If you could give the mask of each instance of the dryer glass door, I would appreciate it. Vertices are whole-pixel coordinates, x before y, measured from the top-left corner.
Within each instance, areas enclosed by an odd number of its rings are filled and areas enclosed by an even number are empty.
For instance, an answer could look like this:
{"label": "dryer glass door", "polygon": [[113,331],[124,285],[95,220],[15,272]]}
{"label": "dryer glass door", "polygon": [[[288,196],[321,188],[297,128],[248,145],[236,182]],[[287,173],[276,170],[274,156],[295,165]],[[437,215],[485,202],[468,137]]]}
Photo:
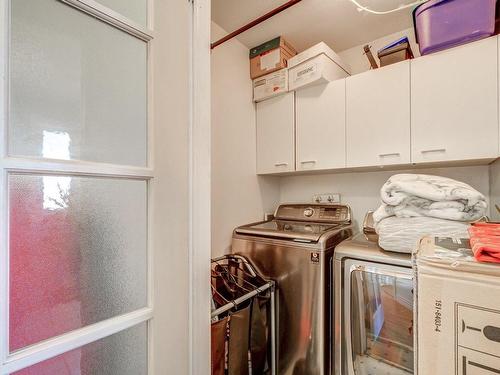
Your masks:
{"label": "dryer glass door", "polygon": [[345,285],[347,290],[345,304],[350,311],[346,316],[348,366],[350,375],[386,374],[395,375],[413,374],[414,368],[413,337],[413,285],[411,273],[411,269],[374,263],[349,261],[351,266],[345,267],[346,275]]}

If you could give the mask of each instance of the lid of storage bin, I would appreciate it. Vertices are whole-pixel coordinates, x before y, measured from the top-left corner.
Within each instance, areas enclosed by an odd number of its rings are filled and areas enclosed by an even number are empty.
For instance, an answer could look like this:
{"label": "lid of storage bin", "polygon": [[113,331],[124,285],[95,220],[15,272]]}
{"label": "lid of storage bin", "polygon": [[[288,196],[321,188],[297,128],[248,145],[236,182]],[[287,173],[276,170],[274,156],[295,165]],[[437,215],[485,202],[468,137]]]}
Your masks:
{"label": "lid of storage bin", "polygon": [[281,37],[279,36],[262,44],[258,46],[251,48],[249,54],[250,59],[263,53],[280,47]]}
{"label": "lid of storage bin", "polygon": [[304,62],[323,54],[327,57],[337,65],[348,74],[350,75],[350,68],[327,44],[323,42],[319,42],[319,43],[292,57],[288,61],[288,68],[290,69]]}
{"label": "lid of storage bin", "polygon": [[405,36],[391,43],[384,47],[379,50],[378,51],[379,54],[385,51],[404,44],[409,44],[409,40],[407,36]]}
{"label": "lid of storage bin", "polygon": [[412,14],[416,43],[419,44],[419,40],[418,31],[416,27],[416,18],[424,11],[435,6],[445,2],[450,1],[451,0],[430,0],[418,6],[413,10]]}
{"label": "lid of storage bin", "polygon": [[249,52],[249,58],[251,59],[264,53],[268,51],[273,50],[277,48],[281,48],[286,55],[293,56],[296,54],[295,49],[281,36],[279,36],[262,44],[258,46],[251,48]]}
{"label": "lid of storage bin", "polygon": [[[410,46],[408,42],[405,42],[405,43],[393,46],[393,47],[389,49],[385,49],[378,51],[377,56],[380,58],[386,56],[391,55],[398,52],[406,50],[406,51],[411,52],[411,50]],[[411,55],[413,55],[412,52]]]}
{"label": "lid of storage bin", "polygon": [[418,6],[414,11],[414,16],[416,17],[424,11],[428,9],[441,4],[442,3],[448,2],[452,0],[430,0]]}

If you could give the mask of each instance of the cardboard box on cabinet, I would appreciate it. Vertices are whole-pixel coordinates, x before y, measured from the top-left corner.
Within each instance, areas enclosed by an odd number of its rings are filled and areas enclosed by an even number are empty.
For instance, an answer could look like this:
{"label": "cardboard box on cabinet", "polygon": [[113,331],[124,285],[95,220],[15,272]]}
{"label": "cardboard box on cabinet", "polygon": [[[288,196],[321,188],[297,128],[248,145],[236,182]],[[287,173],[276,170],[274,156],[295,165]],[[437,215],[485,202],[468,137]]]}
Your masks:
{"label": "cardboard box on cabinet", "polygon": [[251,49],[250,52],[250,75],[252,79],[254,79],[287,67],[288,65],[288,60],[298,53],[296,51],[283,37],[280,36]]}
{"label": "cardboard box on cabinet", "polygon": [[288,70],[285,68],[264,76],[258,78],[253,81],[253,98],[255,102],[257,102],[282,94],[288,92]]}
{"label": "cardboard box on cabinet", "polygon": [[289,90],[294,90],[299,88],[323,83],[327,83],[335,80],[345,78],[350,75],[350,69],[330,47],[323,42],[321,42],[291,58],[288,62],[289,72]]}

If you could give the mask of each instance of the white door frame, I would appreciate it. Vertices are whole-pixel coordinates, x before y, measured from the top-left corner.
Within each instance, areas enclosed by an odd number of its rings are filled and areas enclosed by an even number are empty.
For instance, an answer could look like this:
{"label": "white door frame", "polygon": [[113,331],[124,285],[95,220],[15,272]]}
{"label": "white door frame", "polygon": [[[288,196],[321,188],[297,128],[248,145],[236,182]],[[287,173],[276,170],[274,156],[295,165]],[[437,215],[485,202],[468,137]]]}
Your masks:
{"label": "white door frame", "polygon": [[190,242],[189,246],[190,284],[190,306],[189,369],[190,375],[210,375],[210,269],[211,247],[211,131],[210,122],[211,115],[210,80],[210,12],[211,0],[190,0],[193,2],[191,60],[192,58],[191,106],[192,110],[190,132]]}

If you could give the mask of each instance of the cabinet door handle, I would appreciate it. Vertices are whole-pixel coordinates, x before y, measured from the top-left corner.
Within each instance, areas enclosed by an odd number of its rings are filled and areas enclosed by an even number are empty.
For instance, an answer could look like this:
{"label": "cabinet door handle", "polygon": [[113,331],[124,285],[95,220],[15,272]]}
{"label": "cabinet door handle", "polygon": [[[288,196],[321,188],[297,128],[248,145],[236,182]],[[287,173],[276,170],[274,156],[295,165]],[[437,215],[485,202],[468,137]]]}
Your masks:
{"label": "cabinet door handle", "polygon": [[441,149],[436,149],[422,150],[421,152],[422,154],[429,153],[439,153],[437,152],[441,153],[446,152],[446,149],[444,148],[439,148]]}
{"label": "cabinet door handle", "polygon": [[301,161],[301,164],[314,164],[318,161],[314,160],[304,160],[306,161]]}
{"label": "cabinet door handle", "polygon": [[284,162],[278,162],[280,163],[275,163],[276,168],[277,167],[284,166],[288,166],[288,163]]}
{"label": "cabinet door handle", "polygon": [[379,154],[379,157],[386,157],[395,156],[399,156],[402,154],[395,152],[397,153],[389,153]]}

